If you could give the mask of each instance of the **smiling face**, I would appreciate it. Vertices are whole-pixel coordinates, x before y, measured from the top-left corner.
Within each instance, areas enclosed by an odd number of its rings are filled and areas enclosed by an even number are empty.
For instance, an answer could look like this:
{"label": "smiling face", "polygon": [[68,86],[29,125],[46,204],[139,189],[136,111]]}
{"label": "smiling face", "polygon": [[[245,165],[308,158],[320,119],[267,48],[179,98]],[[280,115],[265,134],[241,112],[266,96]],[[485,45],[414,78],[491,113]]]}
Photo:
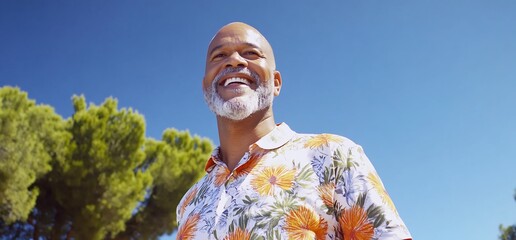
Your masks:
{"label": "smiling face", "polygon": [[241,23],[233,23],[223,27],[215,36],[209,46],[207,55],[205,75],[203,82],[203,88],[205,99],[211,110],[219,116],[225,117],[234,120],[243,120],[255,112],[266,108],[270,106],[274,97],[278,95],[281,87],[281,74],[275,70],[275,64],[273,52],[267,40],[255,29],[248,25]]}

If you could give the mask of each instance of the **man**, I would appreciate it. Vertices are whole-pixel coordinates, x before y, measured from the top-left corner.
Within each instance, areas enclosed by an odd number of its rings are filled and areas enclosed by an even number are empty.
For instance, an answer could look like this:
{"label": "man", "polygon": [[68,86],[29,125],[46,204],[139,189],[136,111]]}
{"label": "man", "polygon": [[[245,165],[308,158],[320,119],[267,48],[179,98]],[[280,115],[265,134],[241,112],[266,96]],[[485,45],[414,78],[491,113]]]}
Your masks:
{"label": "man", "polygon": [[207,104],[216,115],[219,133],[220,145],[213,153],[205,168],[207,174],[185,194],[177,209],[179,227],[177,239],[338,239],[353,240],[376,239],[412,239],[374,169],[360,146],[343,137],[329,134],[312,135],[295,133],[285,123],[275,124],[272,106],[273,98],[279,95],[282,84],[281,74],[276,69],[273,51],[267,40],[255,28],[243,23],[231,23],[221,28],[214,37],[208,47],[205,74],[202,85]]}

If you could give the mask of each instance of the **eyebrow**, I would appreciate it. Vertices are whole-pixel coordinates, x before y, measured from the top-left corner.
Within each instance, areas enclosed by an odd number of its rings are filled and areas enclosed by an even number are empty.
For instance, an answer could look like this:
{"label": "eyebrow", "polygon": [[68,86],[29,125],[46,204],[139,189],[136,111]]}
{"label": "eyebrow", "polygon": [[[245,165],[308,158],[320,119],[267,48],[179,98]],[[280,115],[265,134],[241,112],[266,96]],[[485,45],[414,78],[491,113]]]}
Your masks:
{"label": "eyebrow", "polygon": [[[216,46],[210,51],[209,55],[210,55],[214,54],[212,53],[219,49],[223,47],[228,44],[221,44]],[[252,43],[249,43],[248,42],[244,43],[244,44],[250,47],[256,48],[260,49],[260,52],[263,52],[258,46]]]}

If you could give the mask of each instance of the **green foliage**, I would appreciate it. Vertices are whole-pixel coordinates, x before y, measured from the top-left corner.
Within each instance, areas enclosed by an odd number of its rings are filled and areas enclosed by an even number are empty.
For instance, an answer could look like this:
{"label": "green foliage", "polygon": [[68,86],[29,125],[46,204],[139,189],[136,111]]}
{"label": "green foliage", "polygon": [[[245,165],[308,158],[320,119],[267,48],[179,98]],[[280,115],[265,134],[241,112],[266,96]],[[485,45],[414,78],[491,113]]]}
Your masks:
{"label": "green foliage", "polygon": [[70,138],[70,134],[66,132],[61,117],[54,113],[51,107],[44,105],[36,105],[34,101],[28,99],[27,94],[17,88],[5,87],[0,89],[0,220],[8,224],[18,221],[25,221],[35,204],[40,191],[34,184],[36,180],[51,170],[50,160],[63,160],[66,153],[66,143]]}
{"label": "green foliage", "polygon": [[[501,225],[499,227],[500,234],[499,239],[502,240],[516,240],[516,225],[509,226],[503,227],[505,226]],[[516,201],[516,189],[515,192],[513,196],[515,201]]]}
{"label": "green foliage", "polygon": [[161,235],[165,233],[170,233],[177,227],[176,218],[176,208],[181,198],[186,192],[190,186],[194,184],[204,173],[203,165],[213,149],[211,141],[197,137],[193,137],[186,131],[181,132],[174,129],[167,129],[163,134],[163,141],[149,140],[145,144],[146,158],[145,164],[141,167],[151,172],[154,180],[147,197],[140,207],[138,212],[127,224],[128,230],[118,237],[122,239],[156,239]]}
{"label": "green foliage", "polygon": [[500,225],[499,228],[501,234],[499,237],[500,240],[516,240],[516,226],[509,226],[505,227],[502,225]]}
{"label": "green foliage", "polygon": [[75,112],[69,122],[69,130],[73,136],[72,143],[76,146],[70,158],[57,164],[54,184],[53,189],[57,203],[68,213],[73,224],[71,229],[77,239],[102,239],[107,234],[113,236],[125,229],[125,221],[131,217],[132,211],[145,196],[145,190],[152,180],[149,172],[134,171],[143,161],[145,157],[142,147],[145,139],[144,134],[145,124],[142,116],[130,109],[118,111],[116,100],[109,98],[100,106],[90,105],[87,109],[84,97],[73,97]]}
{"label": "green foliage", "polygon": [[83,96],[73,96],[74,115],[65,121],[48,106],[38,105],[27,98],[27,94],[15,88],[5,87],[0,89],[0,239],[122,239],[155,239],[165,233],[170,233],[177,227],[175,209],[182,196],[192,184],[202,176],[204,164],[213,148],[209,140],[191,136],[188,132],[169,129],[164,132],[162,142],[144,137],[145,124],[143,116],[130,109],[118,109],[116,100],[109,98],[99,106],[88,104]]}

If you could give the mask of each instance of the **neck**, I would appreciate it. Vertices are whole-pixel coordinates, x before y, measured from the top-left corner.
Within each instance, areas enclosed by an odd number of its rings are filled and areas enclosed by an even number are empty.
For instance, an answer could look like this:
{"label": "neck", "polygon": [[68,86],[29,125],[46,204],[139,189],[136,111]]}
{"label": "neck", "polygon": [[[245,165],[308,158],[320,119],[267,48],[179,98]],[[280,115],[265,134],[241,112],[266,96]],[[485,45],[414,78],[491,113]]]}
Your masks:
{"label": "neck", "polygon": [[248,150],[250,145],[254,143],[274,129],[275,123],[272,111],[272,106],[265,109],[252,114],[252,115],[247,118],[240,121],[236,121],[217,116],[217,122],[219,134],[220,146],[220,152],[221,150],[223,160],[231,171],[235,168],[239,161]]}

